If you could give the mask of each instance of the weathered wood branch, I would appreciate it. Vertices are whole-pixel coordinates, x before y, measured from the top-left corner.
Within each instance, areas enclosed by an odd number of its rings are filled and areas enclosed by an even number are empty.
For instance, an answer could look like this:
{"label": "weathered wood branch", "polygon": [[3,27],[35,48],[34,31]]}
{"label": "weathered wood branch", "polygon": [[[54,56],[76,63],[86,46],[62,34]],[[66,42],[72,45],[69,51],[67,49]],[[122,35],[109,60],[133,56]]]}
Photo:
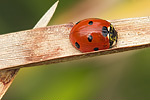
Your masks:
{"label": "weathered wood branch", "polygon": [[71,44],[69,40],[69,35],[70,31],[73,26],[73,23],[65,24],[61,25],[57,25],[40,28],[29,30],[18,32],[2,35],[0,37],[0,70],[5,69],[16,68],[27,67],[35,65],[40,65],[54,63],[59,63],[59,62],[71,60],[83,58],[94,56],[104,55],[113,53],[122,52],[130,50],[133,50],[141,48],[149,47],[150,45],[150,21],[149,17],[143,17],[139,18],[131,18],[118,20],[114,20],[110,21],[114,26],[118,33],[118,42],[115,48],[94,52],[86,53],[82,53],[75,49]]}
{"label": "weathered wood branch", "polygon": [[[15,76],[19,69],[15,69],[17,68],[34,66],[35,65],[40,65],[54,63],[58,63],[63,61],[67,61],[71,60],[84,58],[94,56],[106,55],[108,54],[122,52],[130,50],[134,50],[142,48],[150,47],[150,18],[148,17],[142,17],[138,18],[133,18],[114,20],[110,21],[114,26],[118,33],[118,42],[115,48],[94,52],[86,53],[82,53],[75,49],[71,44],[69,40],[69,33],[74,24],[72,23],[67,24],[50,26],[46,27],[29,30],[18,32],[2,35],[0,35],[0,87],[0,98],[2,97],[13,80]],[[13,70],[10,68],[14,68]]]}
{"label": "weathered wood branch", "polygon": [[[3,70],[0,70],[0,99],[1,99],[9,87],[13,81],[18,72],[20,68],[16,68],[18,69]],[[34,28],[43,27],[47,26],[47,25],[52,17],[57,7],[59,1],[57,1],[43,16],[34,27]],[[7,64],[7,61],[6,62]]]}

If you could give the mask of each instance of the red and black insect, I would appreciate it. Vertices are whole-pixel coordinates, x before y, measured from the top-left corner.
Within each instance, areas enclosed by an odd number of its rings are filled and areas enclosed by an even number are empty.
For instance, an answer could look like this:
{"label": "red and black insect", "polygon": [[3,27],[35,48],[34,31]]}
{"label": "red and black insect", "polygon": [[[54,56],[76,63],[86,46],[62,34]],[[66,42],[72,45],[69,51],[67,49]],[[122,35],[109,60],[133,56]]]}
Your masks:
{"label": "red and black insect", "polygon": [[107,49],[113,47],[117,42],[117,33],[113,26],[112,27],[111,23],[105,20],[93,18],[88,18],[90,19],[85,19],[75,24],[70,33],[70,35],[69,37],[71,42],[74,47],[82,52],[88,52],[100,50]]}

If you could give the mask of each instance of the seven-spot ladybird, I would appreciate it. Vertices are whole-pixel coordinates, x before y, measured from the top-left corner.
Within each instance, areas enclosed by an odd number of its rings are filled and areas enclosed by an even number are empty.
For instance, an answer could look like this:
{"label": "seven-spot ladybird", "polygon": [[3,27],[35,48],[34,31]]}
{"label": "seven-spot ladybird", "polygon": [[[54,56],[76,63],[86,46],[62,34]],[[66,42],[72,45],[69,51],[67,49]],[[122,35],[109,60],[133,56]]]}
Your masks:
{"label": "seven-spot ladybird", "polygon": [[71,42],[74,47],[82,52],[88,52],[100,50],[107,49],[113,47],[117,42],[117,38],[118,36],[116,31],[112,25],[111,24],[111,23],[105,20],[94,18],[88,18],[90,19],[85,19],[76,23],[70,32],[70,33],[69,37]]}

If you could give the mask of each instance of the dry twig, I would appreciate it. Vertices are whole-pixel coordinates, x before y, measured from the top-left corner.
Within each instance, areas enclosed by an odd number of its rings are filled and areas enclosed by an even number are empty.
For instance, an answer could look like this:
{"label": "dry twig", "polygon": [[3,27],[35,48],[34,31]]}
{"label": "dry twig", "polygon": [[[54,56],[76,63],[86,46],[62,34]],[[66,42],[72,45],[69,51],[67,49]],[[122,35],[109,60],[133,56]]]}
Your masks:
{"label": "dry twig", "polygon": [[95,52],[86,53],[82,53],[75,49],[71,44],[69,40],[69,33],[72,27],[73,27],[73,23],[51,26],[40,28],[24,31],[12,33],[0,36],[0,51],[1,49],[0,58],[0,69],[4,69],[17,68],[26,67],[36,65],[40,65],[54,63],[59,63],[59,62],[71,60],[84,58],[94,56],[104,55],[113,53],[122,52],[130,50],[133,50],[141,48],[149,47],[150,45],[150,24],[149,17],[141,17],[139,18],[132,18],[109,21],[115,26],[115,28],[117,31],[119,36],[117,45],[114,48]]}
{"label": "dry twig", "polygon": [[[84,58],[94,56],[106,55],[108,54],[121,52],[143,48],[149,47],[150,45],[150,18],[148,17],[142,17],[138,18],[130,18],[126,19],[114,20],[110,21],[114,26],[118,33],[118,42],[115,48],[94,52],[86,53],[82,53],[75,49],[71,44],[69,40],[69,33],[74,24],[72,23],[60,25],[51,26],[40,28],[29,30],[2,35],[0,37],[0,68],[1,70],[6,72],[8,71],[8,76],[7,74],[3,75],[5,77],[4,78],[0,76],[0,82],[1,80],[0,86],[5,85],[9,85],[5,87],[8,87],[11,83],[13,78],[17,71],[18,70],[11,71],[7,70],[2,70],[3,69],[18,68],[36,65],[40,65],[54,63],[59,63],[59,62],[71,60]],[[12,76],[9,75],[12,74]]]}
{"label": "dry twig", "polygon": [[0,70],[1,68],[0,77],[0,92],[1,98],[11,83],[18,70],[19,69],[9,70],[1,70],[4,69],[15,68],[28,67],[26,66],[40,65],[54,63],[59,63],[59,62],[71,60],[84,58],[94,56],[106,55],[108,54],[122,52],[130,50],[134,50],[142,48],[145,48],[150,46],[150,18],[148,17],[142,17],[138,18],[130,18],[126,19],[114,20],[110,21],[114,26],[118,33],[118,42],[115,48],[94,52],[86,53],[82,53],[75,49],[71,44],[69,40],[69,33],[74,24],[72,23],[61,25],[50,26],[41,28],[18,32],[2,35],[0,37]]}
{"label": "dry twig", "polygon": [[[15,69],[5,70],[1,70],[0,73],[0,99],[1,99],[9,87],[13,81],[15,76],[16,76],[18,71],[19,71],[19,68]],[[17,46],[15,48],[17,47],[18,43],[20,43],[19,40],[17,40],[17,37],[15,40],[15,36],[11,35],[5,35],[9,37],[6,37],[4,36],[7,40],[4,39],[3,36],[4,35],[1,35],[3,43],[0,44],[6,44],[1,47],[0,46],[1,50],[3,47],[3,51],[1,52],[4,52],[0,54],[2,57],[3,55],[2,59],[0,59],[1,61],[5,60],[7,61],[4,62],[6,63],[10,63],[9,61],[11,60],[7,60],[5,59],[9,58],[7,59],[12,59],[10,58],[14,56],[11,56],[11,54],[7,57],[6,52],[9,53],[9,51],[14,51],[15,54],[15,52],[13,48],[11,50],[11,44],[8,43],[10,42],[8,42],[11,37],[12,39],[13,40],[16,44],[13,45]],[[43,27],[47,26],[47,25],[52,17],[54,13],[59,1],[57,1],[44,15],[35,26],[34,28]],[[18,55],[22,56],[18,53],[17,55],[17,52],[15,57],[17,57]],[[7,46],[7,50],[4,49],[6,49],[5,47],[5,45],[8,45]],[[23,36],[20,36],[20,40],[22,37]],[[14,41],[19,41],[17,42]],[[3,67],[3,64],[2,65]]]}

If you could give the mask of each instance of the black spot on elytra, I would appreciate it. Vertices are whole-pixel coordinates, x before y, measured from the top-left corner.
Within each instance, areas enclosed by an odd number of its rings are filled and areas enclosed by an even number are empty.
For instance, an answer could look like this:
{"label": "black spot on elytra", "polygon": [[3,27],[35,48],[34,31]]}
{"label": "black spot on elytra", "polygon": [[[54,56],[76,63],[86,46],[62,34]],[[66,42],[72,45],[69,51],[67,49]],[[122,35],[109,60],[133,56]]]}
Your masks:
{"label": "black spot on elytra", "polygon": [[89,25],[93,25],[93,21],[89,21],[88,25],[89,23]]}
{"label": "black spot on elytra", "polygon": [[76,43],[75,41],[75,45],[79,50],[80,46],[77,42]]}
{"label": "black spot on elytra", "polygon": [[88,37],[88,41],[91,42],[92,42],[93,37],[91,36],[93,35],[89,35]]}
{"label": "black spot on elytra", "polygon": [[98,51],[100,49],[98,48],[94,48],[94,51]]}
{"label": "black spot on elytra", "polygon": [[103,26],[102,30],[102,34],[105,38],[107,36],[109,32],[108,31],[107,27],[105,26]]}
{"label": "black spot on elytra", "polygon": [[110,48],[111,48],[114,42],[115,41],[110,41],[109,44],[110,44]]}

